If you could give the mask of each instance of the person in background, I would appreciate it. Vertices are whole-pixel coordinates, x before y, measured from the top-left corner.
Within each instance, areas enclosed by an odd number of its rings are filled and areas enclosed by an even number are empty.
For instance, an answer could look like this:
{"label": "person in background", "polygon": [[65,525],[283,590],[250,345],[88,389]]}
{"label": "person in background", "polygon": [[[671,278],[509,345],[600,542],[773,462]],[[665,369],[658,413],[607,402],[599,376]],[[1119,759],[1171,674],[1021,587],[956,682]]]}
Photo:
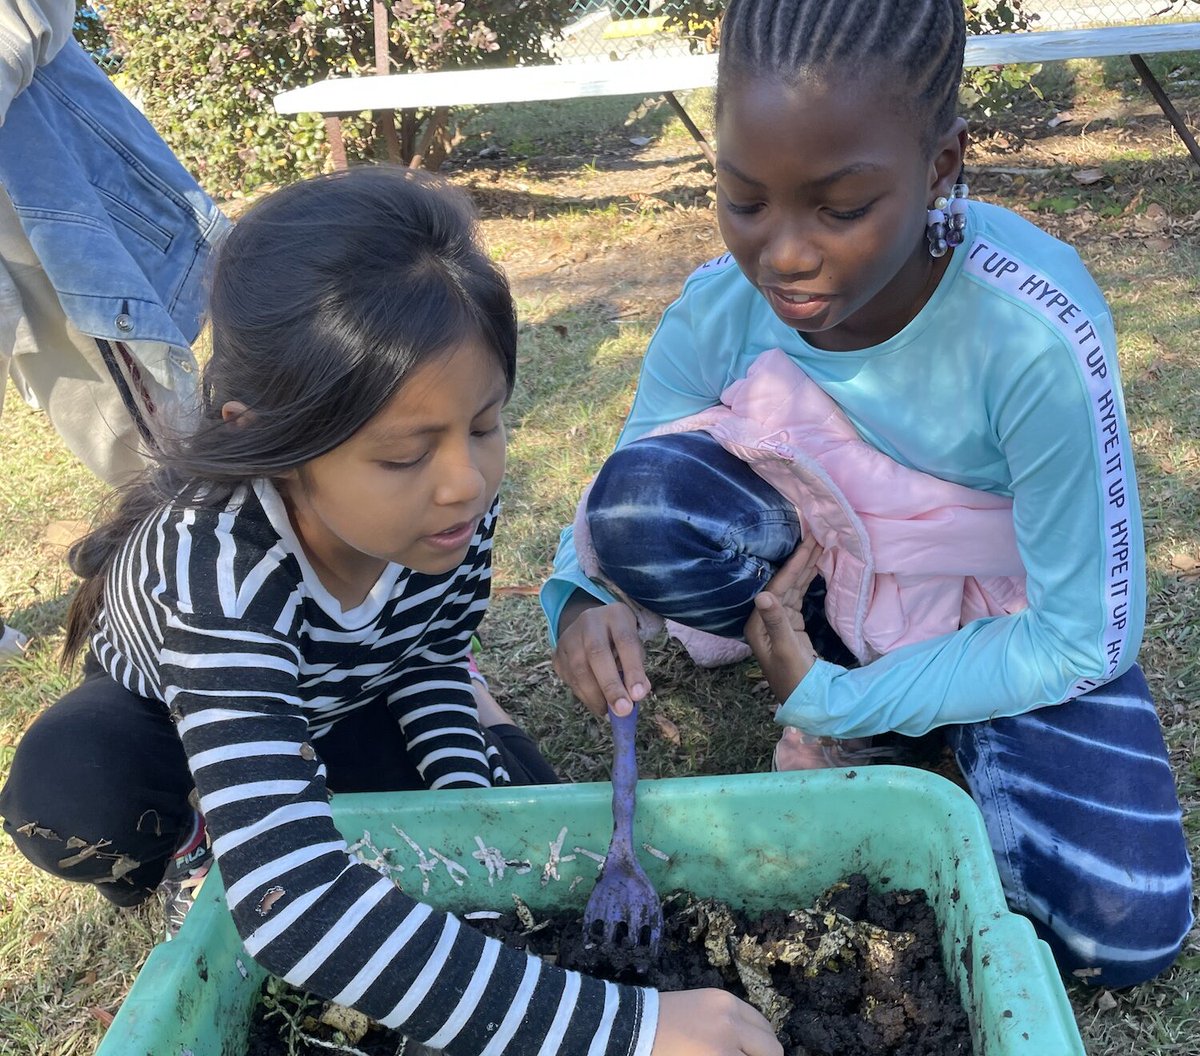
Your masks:
{"label": "person in background", "polygon": [[754,653],[780,706],[775,721],[807,738],[942,735],[985,819],[1009,904],[1032,920],[1064,970],[1095,986],[1124,987],[1150,979],[1175,961],[1192,924],[1192,873],[1170,761],[1147,683],[1138,664],[1146,597],[1143,531],[1110,308],[1076,252],[1010,211],[972,200],[962,177],[967,126],[956,110],[966,40],[962,0],[731,0],[722,19],[716,103],[718,224],[729,253],[696,270],[652,337],[624,431],[561,541],[553,575],[541,591],[561,676],[592,711],[626,713],[650,691],[637,622],[649,614],[673,627],[698,659]]}
{"label": "person in background", "polygon": [[[229,223],[153,128],[73,39],[75,0],[0,0],[0,411],[3,405],[5,373],[18,394],[45,412],[68,448],[102,481],[117,486],[142,472],[161,434],[186,428],[195,407],[197,366],[191,347],[201,328],[207,261]],[[0,620],[0,665],[23,654],[28,637]]]}

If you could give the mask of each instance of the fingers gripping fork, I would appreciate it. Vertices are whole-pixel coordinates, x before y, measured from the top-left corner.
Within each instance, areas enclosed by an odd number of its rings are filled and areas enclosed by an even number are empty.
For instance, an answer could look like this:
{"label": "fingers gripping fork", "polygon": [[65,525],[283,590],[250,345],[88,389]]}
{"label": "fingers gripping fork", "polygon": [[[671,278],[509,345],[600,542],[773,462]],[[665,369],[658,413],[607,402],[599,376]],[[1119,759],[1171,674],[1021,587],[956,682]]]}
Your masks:
{"label": "fingers gripping fork", "polygon": [[652,957],[657,954],[663,931],[663,913],[659,896],[637,859],[633,844],[633,820],[635,809],[637,774],[634,737],[638,713],[636,705],[629,715],[622,717],[609,712],[614,744],[614,761],[612,773],[614,830],[601,874],[585,908],[583,923],[585,941],[615,946],[623,942],[630,947],[642,949]]}

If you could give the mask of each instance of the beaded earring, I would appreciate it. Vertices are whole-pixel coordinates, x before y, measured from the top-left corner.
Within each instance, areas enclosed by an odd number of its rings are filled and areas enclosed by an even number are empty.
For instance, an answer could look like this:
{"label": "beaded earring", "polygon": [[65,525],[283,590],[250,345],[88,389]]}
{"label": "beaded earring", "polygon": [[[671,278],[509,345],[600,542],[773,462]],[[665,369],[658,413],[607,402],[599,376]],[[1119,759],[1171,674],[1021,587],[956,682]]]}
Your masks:
{"label": "beaded earring", "polygon": [[927,237],[930,255],[935,258],[940,258],[951,248],[959,245],[963,242],[967,216],[969,187],[965,182],[959,182],[953,186],[950,197],[940,196],[934,201],[933,206],[927,213]]}

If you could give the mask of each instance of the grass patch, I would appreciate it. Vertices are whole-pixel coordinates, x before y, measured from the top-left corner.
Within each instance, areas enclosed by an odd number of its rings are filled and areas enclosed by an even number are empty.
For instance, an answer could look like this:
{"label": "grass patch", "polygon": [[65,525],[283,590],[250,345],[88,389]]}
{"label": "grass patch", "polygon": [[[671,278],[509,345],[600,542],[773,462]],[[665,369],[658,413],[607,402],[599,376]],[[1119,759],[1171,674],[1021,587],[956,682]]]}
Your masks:
{"label": "grass patch", "polygon": [[[580,156],[597,153],[635,137],[690,141],[690,137],[662,97],[650,98],[637,95],[501,104],[464,111],[460,128],[465,138],[457,150],[466,155],[490,146],[500,148],[512,155],[526,158]],[[680,100],[703,128],[711,118],[711,90],[699,90],[679,94]]]}

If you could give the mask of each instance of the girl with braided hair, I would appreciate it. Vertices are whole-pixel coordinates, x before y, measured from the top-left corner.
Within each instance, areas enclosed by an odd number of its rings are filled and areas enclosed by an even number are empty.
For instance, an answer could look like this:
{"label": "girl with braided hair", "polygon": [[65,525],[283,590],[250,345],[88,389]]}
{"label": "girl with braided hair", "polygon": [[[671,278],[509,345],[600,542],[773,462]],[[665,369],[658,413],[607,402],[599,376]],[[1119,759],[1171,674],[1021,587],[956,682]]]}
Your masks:
{"label": "girl with braided hair", "polygon": [[1151,978],[1175,961],[1191,925],[1191,871],[1169,759],[1146,681],[1136,662],[1145,611],[1144,543],[1110,309],[1075,251],[1007,210],[971,201],[962,178],[967,125],[955,112],[966,38],[961,0],[730,0],[723,22],[717,89],[717,209],[727,254],[694,271],[651,339],[627,424],[561,540],[554,573],[541,591],[560,675],[592,711],[626,713],[651,691],[640,639],[663,622],[701,664],[755,655],[779,704],[779,767],[855,759],[844,739],[929,735],[945,739],[985,820],[1010,905],[1030,917],[1065,971],[1096,985],[1122,988]]}

